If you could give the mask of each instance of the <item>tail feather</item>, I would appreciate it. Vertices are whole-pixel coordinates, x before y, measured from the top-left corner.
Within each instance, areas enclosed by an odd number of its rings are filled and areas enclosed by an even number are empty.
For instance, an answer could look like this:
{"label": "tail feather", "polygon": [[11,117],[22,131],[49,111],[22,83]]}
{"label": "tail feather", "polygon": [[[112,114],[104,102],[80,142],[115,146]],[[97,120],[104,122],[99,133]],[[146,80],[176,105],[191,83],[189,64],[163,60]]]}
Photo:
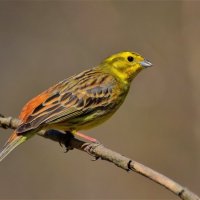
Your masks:
{"label": "tail feather", "polygon": [[30,137],[28,137],[24,135],[17,135],[17,134],[15,131],[8,140],[6,144],[4,146],[1,152],[0,153],[0,162],[13,150],[19,145],[27,140]]}

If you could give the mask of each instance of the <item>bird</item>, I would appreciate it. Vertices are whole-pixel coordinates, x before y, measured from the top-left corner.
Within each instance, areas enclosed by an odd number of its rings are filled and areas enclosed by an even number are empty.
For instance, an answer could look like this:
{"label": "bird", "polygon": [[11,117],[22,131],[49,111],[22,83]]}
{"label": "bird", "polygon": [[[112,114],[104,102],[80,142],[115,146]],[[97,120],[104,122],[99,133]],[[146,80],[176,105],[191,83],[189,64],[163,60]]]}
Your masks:
{"label": "bird", "polygon": [[152,66],[152,63],[137,53],[130,51],[124,51],[112,55],[104,60],[98,65],[90,69],[84,71],[76,75],[74,75],[59,82],[31,100],[23,107],[19,117],[21,122],[8,139],[0,153],[0,162],[12,151],[18,146],[34,136],[39,130],[55,130],[64,131],[66,134],[70,132],[72,135],[76,136],[76,134],[80,136],[79,131],[89,129],[101,124],[111,117],[118,109],[124,101],[129,91],[132,80],[134,79],[139,72],[148,67]]}

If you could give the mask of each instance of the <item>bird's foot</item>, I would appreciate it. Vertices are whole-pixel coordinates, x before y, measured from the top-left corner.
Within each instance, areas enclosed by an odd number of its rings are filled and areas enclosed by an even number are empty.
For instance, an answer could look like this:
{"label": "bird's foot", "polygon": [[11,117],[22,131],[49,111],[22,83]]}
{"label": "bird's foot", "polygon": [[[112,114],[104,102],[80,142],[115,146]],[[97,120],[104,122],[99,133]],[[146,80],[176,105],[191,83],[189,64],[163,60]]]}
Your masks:
{"label": "bird's foot", "polygon": [[67,132],[65,133],[55,130],[51,129],[53,130],[48,130],[45,134],[47,138],[51,139],[58,142],[62,148],[63,146],[67,149],[66,150],[65,152],[69,152],[67,151],[74,149],[70,146],[70,142],[72,138],[74,138],[73,134],[71,132]]}
{"label": "bird's foot", "polygon": [[86,152],[93,157],[92,160],[92,161],[96,161],[96,160],[100,159],[100,157],[96,155],[95,154],[93,151],[95,148],[101,145],[100,143],[94,143],[96,144],[92,143],[85,143],[82,145],[82,149]]}

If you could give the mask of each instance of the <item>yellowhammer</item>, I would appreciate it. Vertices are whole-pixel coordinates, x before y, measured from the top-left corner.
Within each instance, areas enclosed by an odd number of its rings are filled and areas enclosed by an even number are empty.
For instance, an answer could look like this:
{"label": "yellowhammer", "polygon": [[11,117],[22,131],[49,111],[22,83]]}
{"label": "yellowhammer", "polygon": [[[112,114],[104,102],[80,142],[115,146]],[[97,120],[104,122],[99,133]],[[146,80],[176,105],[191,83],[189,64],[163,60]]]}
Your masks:
{"label": "yellowhammer", "polygon": [[80,73],[80,74],[72,76],[60,82],[29,101],[23,108],[19,118],[22,122],[18,128],[14,132],[8,140],[0,154],[0,161],[4,159],[13,149],[31,137],[42,129],[48,130],[52,129],[59,130],[76,134],[78,130],[88,129],[101,124],[113,115],[123,102],[128,93],[131,82],[136,75],[144,68],[152,66],[150,62],[146,60],[139,54],[132,52],[121,52],[111,56],[106,59],[98,66]]}

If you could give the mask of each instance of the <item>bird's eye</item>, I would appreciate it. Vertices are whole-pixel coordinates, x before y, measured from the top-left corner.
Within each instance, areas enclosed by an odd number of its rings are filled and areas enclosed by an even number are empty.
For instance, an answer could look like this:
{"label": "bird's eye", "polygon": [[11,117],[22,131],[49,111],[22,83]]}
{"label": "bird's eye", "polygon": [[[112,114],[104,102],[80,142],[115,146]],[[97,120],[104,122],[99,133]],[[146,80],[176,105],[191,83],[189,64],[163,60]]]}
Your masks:
{"label": "bird's eye", "polygon": [[131,56],[127,56],[129,57],[127,58],[129,62],[131,62],[135,59]]}

